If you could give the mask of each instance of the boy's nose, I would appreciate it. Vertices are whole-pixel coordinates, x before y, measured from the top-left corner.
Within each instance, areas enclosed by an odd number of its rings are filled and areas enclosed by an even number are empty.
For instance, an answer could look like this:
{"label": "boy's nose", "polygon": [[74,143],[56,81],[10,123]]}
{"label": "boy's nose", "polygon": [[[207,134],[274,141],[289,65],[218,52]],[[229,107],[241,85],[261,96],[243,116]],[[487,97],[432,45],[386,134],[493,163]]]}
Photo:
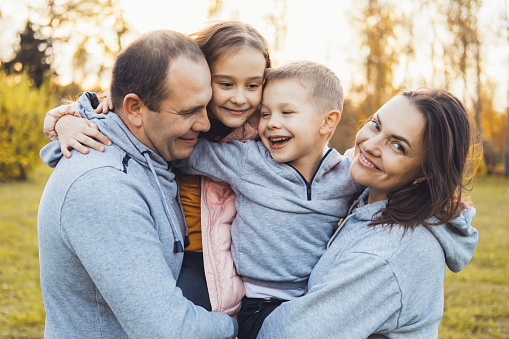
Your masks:
{"label": "boy's nose", "polygon": [[267,124],[267,127],[270,129],[276,129],[281,127],[280,120],[274,115],[272,115]]}

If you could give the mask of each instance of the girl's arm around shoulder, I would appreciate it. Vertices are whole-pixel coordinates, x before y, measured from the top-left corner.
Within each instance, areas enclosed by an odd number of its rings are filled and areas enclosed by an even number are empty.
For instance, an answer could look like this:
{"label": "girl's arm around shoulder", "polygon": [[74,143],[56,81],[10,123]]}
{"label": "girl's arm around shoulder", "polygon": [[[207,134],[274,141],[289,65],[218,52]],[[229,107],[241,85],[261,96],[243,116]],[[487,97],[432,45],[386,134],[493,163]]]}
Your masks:
{"label": "girl's arm around shoulder", "polygon": [[330,338],[334,337],[343,338],[365,338],[379,330],[389,331],[396,328],[401,307],[401,296],[398,283],[388,263],[380,257],[367,253],[359,253],[351,252],[339,258],[326,254],[330,260],[328,264],[318,263],[310,278],[309,290],[306,295],[283,304],[270,314],[264,322],[258,338]]}
{"label": "girl's arm around shoulder", "polygon": [[54,108],[47,112],[44,122],[43,131],[50,141],[59,140],[62,154],[68,158],[71,157],[70,149],[74,148],[81,153],[86,154],[89,152],[88,146],[99,151],[104,151],[104,145],[111,145],[110,140],[100,132],[96,124],[88,120],[89,116],[80,101],[78,105],[81,111],[73,105],[64,105]]}

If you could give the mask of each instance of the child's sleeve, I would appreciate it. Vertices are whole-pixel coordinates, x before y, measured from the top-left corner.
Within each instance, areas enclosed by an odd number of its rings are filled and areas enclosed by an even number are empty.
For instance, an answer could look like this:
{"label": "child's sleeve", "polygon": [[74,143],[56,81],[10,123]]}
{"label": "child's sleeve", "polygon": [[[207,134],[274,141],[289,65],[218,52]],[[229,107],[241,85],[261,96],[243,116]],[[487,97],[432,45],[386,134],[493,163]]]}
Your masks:
{"label": "child's sleeve", "polygon": [[65,115],[72,115],[80,118],[82,117],[74,105],[62,105],[52,109],[46,113],[43,125],[43,131],[46,136],[50,141],[55,141],[58,137],[55,128],[56,124],[61,117]]}
{"label": "child's sleeve", "polygon": [[191,156],[185,159],[178,160],[173,162],[173,166],[179,168],[182,172],[190,174],[207,176],[217,181],[224,181],[233,184],[244,171],[245,165],[245,161],[249,148],[255,143],[249,140],[245,143],[238,141],[233,141],[226,143],[219,143],[200,138],[195,146]]}

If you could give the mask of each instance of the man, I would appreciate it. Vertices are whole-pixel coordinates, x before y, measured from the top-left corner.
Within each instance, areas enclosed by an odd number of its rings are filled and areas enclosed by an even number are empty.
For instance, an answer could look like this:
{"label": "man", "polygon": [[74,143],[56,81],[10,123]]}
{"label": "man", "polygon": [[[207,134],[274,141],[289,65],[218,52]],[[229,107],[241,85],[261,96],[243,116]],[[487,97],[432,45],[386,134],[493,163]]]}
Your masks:
{"label": "man", "polygon": [[[237,325],[235,320],[223,314],[208,312],[185,299],[175,284],[181,267],[186,229],[174,175],[168,167],[168,162],[190,156],[199,133],[210,128],[206,113],[206,106],[211,97],[210,72],[199,47],[187,36],[172,31],[160,30],[143,35],[118,55],[112,74],[111,92],[116,114],[93,116],[93,95],[87,92],[78,103],[79,112],[94,121],[113,144],[103,152],[92,151],[87,156],[77,153],[70,159],[61,158],[46,185],[39,208],[38,225],[42,292],[46,313],[45,338],[227,338],[236,336]],[[59,144],[54,142],[41,150],[41,157],[50,165],[58,160]]]}

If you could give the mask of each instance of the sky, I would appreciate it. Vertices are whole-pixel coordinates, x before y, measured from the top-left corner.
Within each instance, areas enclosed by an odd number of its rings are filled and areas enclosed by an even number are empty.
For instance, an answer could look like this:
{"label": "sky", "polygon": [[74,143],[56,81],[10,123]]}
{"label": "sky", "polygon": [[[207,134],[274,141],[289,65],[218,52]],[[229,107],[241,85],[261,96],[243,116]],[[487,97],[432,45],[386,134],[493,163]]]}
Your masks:
{"label": "sky", "polygon": [[[294,60],[310,60],[322,63],[329,67],[339,76],[348,92],[348,88],[360,83],[364,75],[359,54],[359,39],[350,27],[356,1],[318,0],[285,0],[288,6],[286,11],[287,35],[279,51],[272,51],[272,58],[276,66]],[[165,28],[187,33],[197,31],[207,20],[207,11],[210,0],[121,0],[127,21],[140,33],[159,28]],[[271,44],[274,40],[274,28],[266,18],[272,12],[276,14],[281,13],[281,7],[275,7],[275,3],[281,4],[283,0],[223,0],[223,6],[219,19],[237,19],[249,23],[261,32]],[[499,47],[494,47],[483,51],[484,69],[484,80],[489,79],[500,83],[497,94],[499,106],[504,107],[507,103],[507,82],[509,70],[509,43]],[[27,1],[34,5],[45,0],[0,0],[0,9],[2,16],[0,23],[0,42],[5,46],[13,46],[16,40],[15,32],[22,29],[27,15]],[[402,83],[404,77],[410,79],[407,85],[411,88],[421,86],[424,79],[429,79],[431,71],[431,56],[426,46],[417,53],[415,61],[406,69],[400,68],[396,70],[396,82]],[[486,0],[483,8],[479,13],[479,22],[489,29],[486,41],[500,41],[501,29],[492,23],[497,23],[507,0]],[[63,83],[70,82],[70,65],[68,61],[71,57],[73,49],[59,50],[55,60]],[[424,16],[416,15],[414,20],[416,25],[415,36],[416,41],[432,41],[429,25]],[[0,48],[0,58],[5,60],[13,55],[13,48]],[[412,10],[413,2],[409,0],[400,0],[397,5],[406,10]],[[103,79],[103,86],[107,86],[108,79]],[[83,87],[93,86],[84,81]]]}

